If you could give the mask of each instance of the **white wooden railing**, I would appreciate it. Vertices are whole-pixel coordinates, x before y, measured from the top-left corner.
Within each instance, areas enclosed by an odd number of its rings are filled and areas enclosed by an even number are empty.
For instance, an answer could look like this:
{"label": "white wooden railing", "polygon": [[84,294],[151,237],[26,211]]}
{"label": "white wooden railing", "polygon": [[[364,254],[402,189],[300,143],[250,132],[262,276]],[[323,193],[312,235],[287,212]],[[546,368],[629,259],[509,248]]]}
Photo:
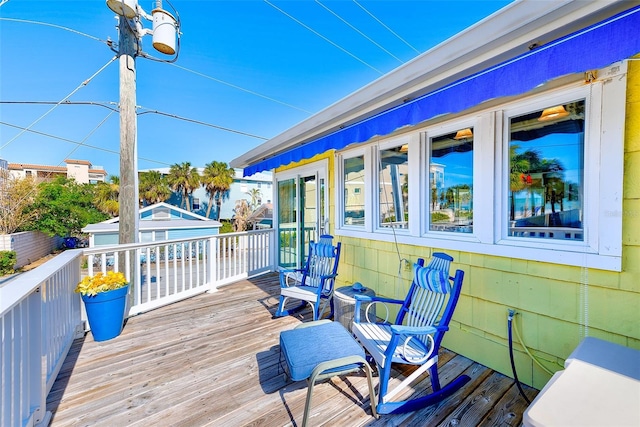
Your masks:
{"label": "white wooden railing", "polygon": [[76,250],[65,252],[34,270],[25,273],[0,286],[0,310],[2,314],[0,328],[2,338],[0,360],[0,426],[18,426],[47,425],[49,420],[46,410],[46,398],[74,339],[83,335],[80,300],[73,291],[80,278],[81,251]]}
{"label": "white wooden railing", "polygon": [[0,284],[0,335],[2,339],[0,358],[0,426],[26,426],[47,425],[51,416],[46,410],[46,399],[74,339],[82,337],[88,324],[84,320],[80,297],[73,290],[83,275],[112,270],[123,271],[130,282],[131,304],[128,315],[137,314],[208,291],[215,291],[217,287],[265,272],[275,271],[275,232],[271,229],[219,235],[209,237],[71,250],[66,251],[39,267]]}

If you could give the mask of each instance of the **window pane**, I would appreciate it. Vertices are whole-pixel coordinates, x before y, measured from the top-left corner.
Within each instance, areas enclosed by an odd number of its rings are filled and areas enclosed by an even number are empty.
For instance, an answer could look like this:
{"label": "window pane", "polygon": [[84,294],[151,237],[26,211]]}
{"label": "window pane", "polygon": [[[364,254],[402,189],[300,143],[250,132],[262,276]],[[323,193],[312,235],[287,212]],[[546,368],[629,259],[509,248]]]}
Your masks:
{"label": "window pane", "polygon": [[344,160],[344,216],[343,220],[345,225],[355,225],[364,226],[364,177],[364,156],[359,156]]}
{"label": "window pane", "polygon": [[581,100],[567,104],[556,106],[510,119],[509,166],[510,176],[508,217],[509,221],[509,236],[572,240],[583,240],[583,216],[584,155],[585,101]]}
{"label": "window pane", "polygon": [[279,266],[287,268],[297,267],[298,251],[299,246],[297,230],[297,215],[296,192],[296,179],[290,179],[277,181],[278,231],[279,247],[280,249],[278,258]]}
{"label": "window pane", "polygon": [[430,231],[438,231],[473,233],[473,128],[466,128],[452,133],[432,138],[429,166],[430,202]]}
{"label": "window pane", "polygon": [[379,193],[379,203],[380,227],[387,227],[408,228],[408,149],[406,145],[384,150],[380,150]]}

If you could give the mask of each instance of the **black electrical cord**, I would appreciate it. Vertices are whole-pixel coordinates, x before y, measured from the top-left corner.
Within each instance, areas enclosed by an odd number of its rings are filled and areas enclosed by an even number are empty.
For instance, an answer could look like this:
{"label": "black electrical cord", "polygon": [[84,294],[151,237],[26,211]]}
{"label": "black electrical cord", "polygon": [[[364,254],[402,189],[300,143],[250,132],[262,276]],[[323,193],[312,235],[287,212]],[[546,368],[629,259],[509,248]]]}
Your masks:
{"label": "black electrical cord", "polygon": [[531,404],[531,402],[525,394],[517,375],[514,359],[513,350],[512,327],[512,323],[514,312],[513,314],[510,310],[508,318],[508,338],[510,359],[514,380],[518,388],[521,395],[527,403],[527,404]]}

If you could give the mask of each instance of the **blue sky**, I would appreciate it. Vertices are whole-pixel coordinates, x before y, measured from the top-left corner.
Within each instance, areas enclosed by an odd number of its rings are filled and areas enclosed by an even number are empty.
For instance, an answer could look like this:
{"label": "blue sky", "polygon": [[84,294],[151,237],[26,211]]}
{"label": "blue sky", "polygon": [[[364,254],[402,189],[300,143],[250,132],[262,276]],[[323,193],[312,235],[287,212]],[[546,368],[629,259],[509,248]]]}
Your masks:
{"label": "blue sky", "polygon": [[[153,110],[269,139],[282,132],[485,17],[507,5],[511,1],[298,1],[280,0],[258,1],[196,1],[172,0],[182,22],[179,58],[174,65],[137,57],[137,103],[141,112]],[[62,165],[65,158],[88,160],[119,176],[119,114],[101,106],[34,104],[41,101],[57,103],[73,92],[69,102],[101,102],[116,107],[119,99],[119,61],[111,63],[86,84],[82,84],[106,65],[114,55],[104,41],[108,38],[117,41],[117,21],[103,0],[63,1],[8,0],[0,8],[0,108],[0,157],[10,162]],[[260,139],[151,113],[138,115],[138,169],[164,167],[187,161],[198,168],[214,160],[227,162],[264,142]],[[150,35],[142,39],[144,53],[168,59],[152,48]],[[149,13],[156,1],[138,2]],[[144,27],[151,28],[151,23],[143,20]],[[21,130],[28,127],[39,134]],[[165,0],[164,9],[172,11]]]}

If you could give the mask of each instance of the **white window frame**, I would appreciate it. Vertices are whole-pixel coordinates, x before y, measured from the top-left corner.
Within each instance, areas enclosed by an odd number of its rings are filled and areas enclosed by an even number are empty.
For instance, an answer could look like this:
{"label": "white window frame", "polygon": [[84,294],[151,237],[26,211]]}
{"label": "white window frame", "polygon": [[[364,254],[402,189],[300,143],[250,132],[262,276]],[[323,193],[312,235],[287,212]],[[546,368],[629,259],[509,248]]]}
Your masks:
{"label": "white window frame", "polygon": [[[375,232],[379,233],[394,234],[392,233],[410,234],[413,222],[420,222],[419,215],[419,211],[412,221],[411,192],[419,192],[419,187],[412,187],[411,182],[412,175],[417,174],[418,170],[412,167],[411,156],[408,156],[409,184],[409,206],[408,210],[409,218],[409,227],[405,229],[401,228],[384,227],[380,226],[380,162],[381,160],[380,151],[403,146],[408,145],[408,153],[419,153],[419,138],[414,134],[408,134],[397,137],[383,140],[372,147],[372,158],[375,163],[372,168],[372,176],[373,180],[372,187],[376,190],[372,192],[372,217],[372,225]],[[366,159],[365,161],[365,172],[367,168]]]}
{"label": "white window frame", "polygon": [[[502,180],[496,180],[496,220],[495,237],[497,254],[513,256],[516,251],[520,258],[620,271],[621,266],[622,194],[624,148],[624,121],[626,82],[626,66],[623,78],[614,78],[531,97],[503,110],[502,148],[498,150],[501,158],[496,163],[495,176],[500,176]],[[581,99],[585,101],[584,173],[583,227],[584,241],[574,241],[508,236],[508,183],[509,118],[555,105]]]}
{"label": "white window frame", "polygon": [[[627,61],[623,61],[597,71],[598,80],[587,84],[577,79],[558,88],[537,87],[530,96],[521,96],[509,102],[442,123],[410,129],[403,129],[402,133],[388,138],[379,138],[366,145],[336,153],[335,173],[336,199],[336,235],[487,255],[615,271],[622,271],[622,245],[624,138],[627,82]],[[585,113],[584,214],[584,241],[569,241],[508,236],[508,191],[508,173],[509,117],[578,99],[586,99]],[[465,127],[474,127],[474,202],[473,233],[461,233],[429,231],[429,137],[441,135]],[[377,228],[379,204],[377,200],[378,186],[377,150],[381,147],[395,146],[406,137],[409,141],[409,186],[409,231]],[[365,227],[344,224],[344,159],[364,155],[365,175]]]}
{"label": "white window frame", "polygon": [[[372,218],[374,210],[372,208],[372,180],[371,176],[372,172],[372,162],[371,147],[360,147],[341,153],[338,157],[336,163],[336,201],[336,222],[335,226],[336,230],[351,230],[359,232],[363,231],[372,232]],[[345,189],[344,176],[344,163],[347,159],[363,156],[364,162],[364,204],[365,218],[364,225],[354,225],[345,223],[345,218],[344,193]]]}
{"label": "white window frame", "polygon": [[[592,200],[597,200],[597,195],[594,191],[597,187],[590,177],[590,171],[597,165],[593,165],[594,152],[598,150],[594,145],[599,143],[598,138],[592,138],[593,126],[600,114],[600,106],[593,106],[593,97],[589,95],[590,86],[557,93],[552,97],[547,96],[531,99],[512,108],[503,110],[503,125],[502,164],[497,165],[496,176],[501,176],[502,181],[501,192],[501,210],[498,217],[498,226],[496,230],[496,243],[515,246],[574,251],[578,250],[583,251],[588,247],[591,252],[596,252],[594,239],[598,234],[591,231],[592,222],[588,220],[595,215]],[[507,183],[510,179],[509,151],[510,141],[510,122],[511,118],[542,110],[549,107],[581,100],[585,103],[584,159],[582,183],[583,187],[583,198],[582,202],[583,216],[583,240],[565,240],[549,238],[525,237],[509,236],[508,202],[509,190]]]}
{"label": "white window frame", "polygon": [[[494,115],[491,111],[477,116],[464,119],[451,121],[438,126],[432,127],[423,133],[423,145],[424,149],[422,167],[421,183],[423,203],[426,208],[422,213],[423,221],[422,236],[427,238],[452,240],[470,242],[490,241],[492,235],[486,233],[487,227],[491,227],[491,216],[486,214],[487,210],[480,205],[480,201],[492,201],[493,195],[490,178],[486,172],[487,168],[493,166],[493,144],[489,143],[493,138],[493,125]],[[469,233],[430,230],[430,189],[429,174],[431,166],[430,158],[432,138],[452,133],[465,128],[472,128],[474,135],[473,162],[473,231]]]}
{"label": "white window frame", "polygon": [[[296,190],[298,187],[298,180],[302,177],[315,175],[318,182],[323,179],[325,184],[324,204],[326,206],[324,223],[322,218],[317,218],[317,224],[316,226],[318,235],[328,231],[329,211],[329,188],[327,184],[328,169],[328,160],[324,159],[319,161],[311,163],[298,167],[280,172],[274,174],[273,188],[278,188],[278,182],[293,179],[295,180]],[[273,201],[273,226],[277,231],[279,227],[279,205],[278,195],[276,192],[276,196]],[[319,213],[320,199],[320,191],[318,192],[316,201]],[[299,193],[296,196],[296,206],[298,202]]]}

